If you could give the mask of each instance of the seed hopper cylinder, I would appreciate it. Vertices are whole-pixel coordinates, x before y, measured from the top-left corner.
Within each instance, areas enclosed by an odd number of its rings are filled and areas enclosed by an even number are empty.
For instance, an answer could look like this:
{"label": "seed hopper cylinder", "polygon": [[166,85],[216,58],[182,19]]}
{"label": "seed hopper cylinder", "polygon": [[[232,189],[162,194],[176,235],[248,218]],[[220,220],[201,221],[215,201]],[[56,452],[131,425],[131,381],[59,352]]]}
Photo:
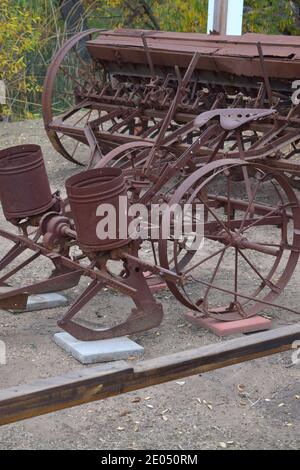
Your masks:
{"label": "seed hopper cylinder", "polygon": [[44,162],[41,148],[36,145],[20,145],[0,151],[0,198],[4,214],[7,220],[13,222],[21,219],[40,215],[44,213],[53,206],[54,202],[51,192],[50,186]]}
{"label": "seed hopper cylinder", "polygon": [[[66,181],[66,188],[69,200],[70,206],[76,229],[78,243],[84,252],[98,252],[112,250],[127,245],[129,241],[127,234],[128,222],[128,203],[124,177],[121,169],[109,168],[88,170],[70,178]],[[100,236],[99,230],[100,226],[103,228],[101,234],[105,234]],[[124,224],[126,233],[124,233]]]}

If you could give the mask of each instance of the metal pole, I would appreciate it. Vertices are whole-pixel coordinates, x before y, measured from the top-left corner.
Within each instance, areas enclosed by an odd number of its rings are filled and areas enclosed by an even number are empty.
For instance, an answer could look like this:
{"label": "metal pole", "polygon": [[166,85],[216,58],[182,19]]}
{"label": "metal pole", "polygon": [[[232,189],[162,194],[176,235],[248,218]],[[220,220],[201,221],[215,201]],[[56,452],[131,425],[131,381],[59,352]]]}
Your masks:
{"label": "metal pole", "polygon": [[227,29],[227,22],[228,4],[228,0],[215,0],[214,21],[214,31],[218,32],[221,35],[226,35]]}

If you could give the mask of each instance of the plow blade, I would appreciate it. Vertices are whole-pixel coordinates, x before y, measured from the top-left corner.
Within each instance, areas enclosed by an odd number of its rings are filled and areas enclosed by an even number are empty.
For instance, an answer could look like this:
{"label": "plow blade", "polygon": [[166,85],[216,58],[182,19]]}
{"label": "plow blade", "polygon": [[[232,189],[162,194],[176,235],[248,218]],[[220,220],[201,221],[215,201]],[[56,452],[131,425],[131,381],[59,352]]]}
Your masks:
{"label": "plow blade", "polygon": [[[24,293],[19,294],[15,295],[14,296],[1,299],[0,300],[0,309],[7,310],[25,310],[27,306],[28,294]],[[6,286],[2,286],[4,287],[0,287],[0,295],[7,294],[5,293],[9,294],[10,291],[15,290],[14,288]]]}

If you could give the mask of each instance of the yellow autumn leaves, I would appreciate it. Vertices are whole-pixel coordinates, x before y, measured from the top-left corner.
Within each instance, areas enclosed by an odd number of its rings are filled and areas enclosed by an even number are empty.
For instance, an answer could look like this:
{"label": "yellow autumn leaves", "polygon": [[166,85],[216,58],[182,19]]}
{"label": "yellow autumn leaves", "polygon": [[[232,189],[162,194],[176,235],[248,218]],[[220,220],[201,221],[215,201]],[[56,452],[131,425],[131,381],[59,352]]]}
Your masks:
{"label": "yellow autumn leaves", "polygon": [[156,0],[105,0],[101,2],[102,8],[108,11],[109,8],[114,8],[118,12],[122,12],[118,22],[118,26],[145,27],[158,27],[162,30],[191,31],[190,32],[206,32],[207,16],[208,0],[166,0],[162,1]]}
{"label": "yellow autumn leaves", "polygon": [[34,76],[29,81],[26,71],[27,66],[26,61],[26,55],[37,47],[39,43],[40,33],[38,28],[36,27],[39,20],[39,17],[25,8],[20,8],[15,4],[8,0],[1,0],[0,7],[0,79],[7,85],[8,103],[6,106],[2,106],[1,111],[1,115],[9,115],[11,112],[10,99],[13,95],[15,100],[22,100],[28,90],[36,86]]}

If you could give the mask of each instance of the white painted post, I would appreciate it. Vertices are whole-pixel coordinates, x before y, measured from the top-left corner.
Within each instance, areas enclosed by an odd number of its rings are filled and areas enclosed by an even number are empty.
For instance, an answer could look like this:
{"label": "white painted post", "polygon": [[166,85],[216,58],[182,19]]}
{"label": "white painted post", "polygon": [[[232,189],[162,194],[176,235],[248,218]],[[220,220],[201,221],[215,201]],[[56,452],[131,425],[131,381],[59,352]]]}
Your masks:
{"label": "white painted post", "polygon": [[210,34],[212,30],[213,32],[214,26],[214,0],[209,0],[208,7],[208,13],[207,30],[207,34]]}
{"label": "white painted post", "polygon": [[241,35],[242,33],[243,16],[244,0],[209,0],[208,13],[207,33],[210,34],[210,32],[214,31],[222,35]]}
{"label": "white painted post", "polygon": [[242,35],[243,25],[243,16],[244,4],[244,0],[230,0],[228,1],[227,24],[227,35]]}

